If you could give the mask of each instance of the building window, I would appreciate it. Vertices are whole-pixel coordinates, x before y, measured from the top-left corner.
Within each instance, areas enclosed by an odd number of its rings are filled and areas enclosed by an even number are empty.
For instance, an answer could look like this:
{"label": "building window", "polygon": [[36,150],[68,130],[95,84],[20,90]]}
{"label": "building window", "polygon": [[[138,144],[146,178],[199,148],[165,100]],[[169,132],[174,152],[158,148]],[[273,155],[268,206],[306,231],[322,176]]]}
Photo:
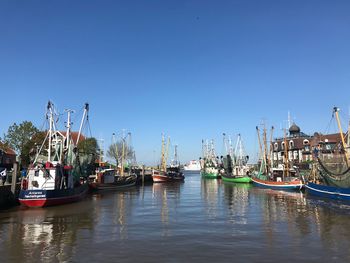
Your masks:
{"label": "building window", "polygon": [[278,143],[276,141],[274,144],[274,150],[277,151],[278,149]]}
{"label": "building window", "polygon": [[293,159],[296,160],[298,159],[298,151],[294,150],[296,151],[293,151]]}
{"label": "building window", "polygon": [[304,149],[306,150],[304,151],[310,151],[310,148],[307,144]]}
{"label": "building window", "polygon": [[309,144],[309,140],[305,139],[304,138],[303,143],[304,145],[308,145]]}
{"label": "building window", "polygon": [[294,143],[291,139],[291,141],[289,141],[289,146],[291,149],[294,148]]}
{"label": "building window", "polygon": [[281,144],[281,149],[284,150],[285,146],[284,148],[285,145],[283,141]]}

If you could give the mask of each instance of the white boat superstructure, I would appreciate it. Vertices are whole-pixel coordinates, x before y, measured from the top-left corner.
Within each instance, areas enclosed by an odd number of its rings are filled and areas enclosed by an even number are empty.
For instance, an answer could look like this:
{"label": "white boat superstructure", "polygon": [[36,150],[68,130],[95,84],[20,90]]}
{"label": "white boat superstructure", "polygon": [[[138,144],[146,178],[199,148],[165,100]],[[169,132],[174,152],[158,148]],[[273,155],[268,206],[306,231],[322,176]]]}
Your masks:
{"label": "white boat superstructure", "polygon": [[184,165],[184,170],[187,171],[200,171],[201,168],[200,163],[199,161],[195,160],[191,160],[188,164]]}

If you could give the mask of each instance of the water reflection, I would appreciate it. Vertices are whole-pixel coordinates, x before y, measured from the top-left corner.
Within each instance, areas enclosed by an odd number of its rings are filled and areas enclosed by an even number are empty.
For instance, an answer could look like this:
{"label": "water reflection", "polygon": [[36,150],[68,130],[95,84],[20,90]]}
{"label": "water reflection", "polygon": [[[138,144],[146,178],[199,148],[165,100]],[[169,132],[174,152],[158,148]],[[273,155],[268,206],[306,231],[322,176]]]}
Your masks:
{"label": "water reflection", "polygon": [[220,190],[221,180],[213,179],[208,179],[202,178],[201,181],[201,195],[203,202],[205,210],[210,220],[211,219],[212,220],[218,217],[218,211],[220,196],[221,188]]}
{"label": "water reflection", "polygon": [[133,216],[134,206],[135,200],[139,193],[138,188],[133,188],[122,191],[116,191],[104,192],[98,193],[93,196],[93,199],[96,203],[94,211],[96,225],[95,232],[95,241],[99,243],[108,241],[119,240],[123,240],[128,239],[128,227]]}
{"label": "water reflection", "polygon": [[[179,202],[180,198],[180,190],[183,183],[173,183],[169,184],[165,183],[157,183],[153,184],[152,189],[152,196],[160,210],[160,219],[162,230],[162,236],[170,236],[172,227],[168,226],[176,221],[176,215]],[[169,217],[170,212],[169,210],[169,204],[172,208],[172,214],[170,219]]]}
{"label": "water reflection", "polygon": [[225,182],[223,182],[224,190],[224,199],[227,204],[228,208],[228,214],[229,222],[233,224],[239,224],[246,225],[248,222],[249,198],[249,189],[253,186],[250,184],[236,184]]}
{"label": "water reflection", "polygon": [[270,190],[257,188],[247,184],[237,184],[223,183],[219,180],[203,180],[198,176],[188,176],[184,184],[156,184],[124,191],[95,194],[82,202],[64,206],[41,209],[14,209],[0,213],[0,254],[1,262],[60,262],[101,261],[120,262],[141,261],[148,262],[163,261],[180,262],[184,261],[199,262],[213,260],[229,262],[236,261],[252,262],[303,261],[325,261],[346,262],[350,260],[350,205],[342,203],[310,197],[301,193]]}
{"label": "water reflection", "polygon": [[76,211],[76,204],[65,206],[68,210],[64,210],[63,206],[58,208],[34,209],[22,209],[11,212],[7,215],[0,215],[1,237],[1,242],[2,248],[5,248],[6,254],[2,253],[2,258],[12,262],[33,262],[33,259],[39,259],[44,262],[60,262],[70,260],[73,250],[77,240],[77,235],[79,231],[93,228],[93,221],[91,217],[91,206],[86,203]]}

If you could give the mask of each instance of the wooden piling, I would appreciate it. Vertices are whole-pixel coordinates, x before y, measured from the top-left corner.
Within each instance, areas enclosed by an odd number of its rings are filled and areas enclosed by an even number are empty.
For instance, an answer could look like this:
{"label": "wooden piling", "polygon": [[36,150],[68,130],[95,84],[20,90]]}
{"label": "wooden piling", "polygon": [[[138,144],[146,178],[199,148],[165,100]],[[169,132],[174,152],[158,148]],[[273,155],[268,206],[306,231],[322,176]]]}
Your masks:
{"label": "wooden piling", "polygon": [[12,181],[11,184],[11,192],[15,195],[16,188],[17,178],[17,174],[18,164],[16,161],[13,165]]}
{"label": "wooden piling", "polygon": [[142,185],[144,185],[145,173],[145,165],[143,165],[142,168]]}

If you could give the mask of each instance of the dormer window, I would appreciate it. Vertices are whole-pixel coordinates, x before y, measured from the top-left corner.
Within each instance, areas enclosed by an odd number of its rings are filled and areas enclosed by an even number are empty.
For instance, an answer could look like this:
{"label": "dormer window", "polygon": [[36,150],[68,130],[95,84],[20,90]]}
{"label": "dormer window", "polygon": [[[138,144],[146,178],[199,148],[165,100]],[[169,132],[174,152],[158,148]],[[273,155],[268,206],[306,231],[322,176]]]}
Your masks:
{"label": "dormer window", "polygon": [[309,145],[309,140],[305,139],[303,141],[304,146],[305,145]]}
{"label": "dormer window", "polygon": [[274,144],[274,150],[277,151],[278,149],[278,143],[276,141]]}
{"label": "dormer window", "polygon": [[285,143],[283,141],[281,144],[281,149],[284,150],[285,148]]}

